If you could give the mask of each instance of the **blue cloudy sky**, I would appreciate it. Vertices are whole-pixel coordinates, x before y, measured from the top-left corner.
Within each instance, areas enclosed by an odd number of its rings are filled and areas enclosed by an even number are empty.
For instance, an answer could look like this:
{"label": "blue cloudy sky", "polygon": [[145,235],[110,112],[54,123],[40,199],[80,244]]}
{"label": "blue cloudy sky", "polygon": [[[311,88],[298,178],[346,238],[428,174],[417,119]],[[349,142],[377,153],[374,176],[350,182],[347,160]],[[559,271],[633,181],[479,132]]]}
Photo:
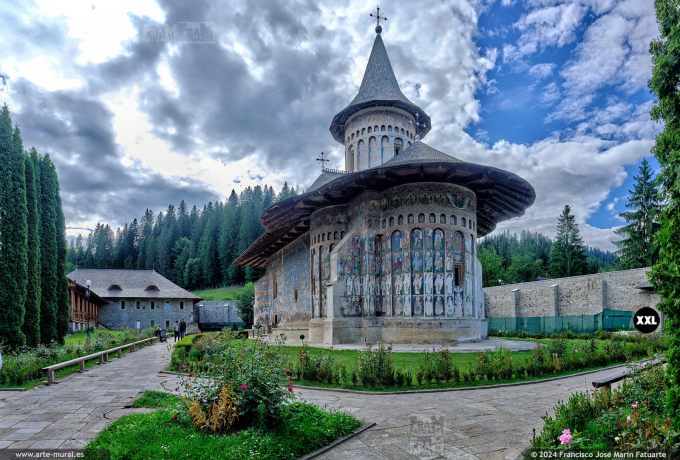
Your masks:
{"label": "blue cloudy sky", "polygon": [[[303,189],[319,174],[314,159],[321,150],[330,153],[333,167],[344,168],[342,146],[334,142],[327,130],[332,116],[350,101],[358,88],[374,37],[369,11],[376,6],[357,0],[191,0],[76,0],[61,2],[28,0],[4,5],[0,13],[0,101],[8,104],[23,132],[25,144],[51,154],[59,171],[68,226],[91,227],[99,220],[116,225],[142,215],[147,206],[157,211],[182,199],[198,206],[249,185],[265,183],[279,187],[285,180]],[[651,72],[648,44],[657,33],[652,0],[479,0],[381,1],[380,5],[388,20],[382,35],[403,92],[431,116],[433,129],[423,141],[458,158],[506,168],[528,179],[536,188],[537,200],[524,216],[499,225],[499,229],[528,229],[553,235],[557,215],[565,203],[572,205],[587,243],[609,249],[637,166],[649,152],[659,127],[648,118],[653,99],[645,86]],[[216,36],[211,44],[149,39],[148,30],[170,30],[179,23],[207,21]]]}

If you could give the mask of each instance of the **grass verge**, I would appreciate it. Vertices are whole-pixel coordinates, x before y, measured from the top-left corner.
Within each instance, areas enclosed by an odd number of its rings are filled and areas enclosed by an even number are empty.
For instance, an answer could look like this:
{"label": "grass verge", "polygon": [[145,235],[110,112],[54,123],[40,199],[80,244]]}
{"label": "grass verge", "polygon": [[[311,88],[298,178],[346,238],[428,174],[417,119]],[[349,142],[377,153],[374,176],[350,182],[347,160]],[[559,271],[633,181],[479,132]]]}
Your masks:
{"label": "grass verge", "polygon": [[345,413],[323,411],[313,404],[297,402],[284,407],[284,422],[280,427],[270,430],[251,428],[230,434],[221,435],[209,434],[198,431],[188,421],[181,418],[173,421],[173,416],[182,407],[177,397],[169,394],[161,395],[156,392],[145,392],[135,403],[135,407],[153,407],[159,409],[152,413],[128,415],[116,420],[86,446],[86,457],[95,458],[104,450],[113,459],[184,458],[205,459],[295,459],[326,445],[340,437],[350,434],[362,424],[359,420]]}

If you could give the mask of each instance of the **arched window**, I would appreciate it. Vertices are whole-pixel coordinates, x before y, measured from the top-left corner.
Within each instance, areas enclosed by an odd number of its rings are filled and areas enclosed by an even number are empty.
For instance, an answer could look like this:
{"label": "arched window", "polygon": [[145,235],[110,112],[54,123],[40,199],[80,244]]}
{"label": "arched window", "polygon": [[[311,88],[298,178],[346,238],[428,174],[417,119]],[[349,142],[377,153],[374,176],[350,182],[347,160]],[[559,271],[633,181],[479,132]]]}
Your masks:
{"label": "arched window", "polygon": [[381,140],[381,164],[384,163],[385,159],[385,155],[388,151],[389,147],[389,140],[388,136],[383,136]]}
{"label": "arched window", "polygon": [[365,127],[364,129],[363,127],[361,130],[361,135],[364,135],[366,131]]}
{"label": "arched window", "polygon": [[418,223],[425,223],[425,215],[422,213],[421,212],[418,216]]}
{"label": "arched window", "polygon": [[360,170],[364,168],[367,161],[365,157],[366,157],[365,150],[365,144],[364,140],[359,140],[357,146],[358,153],[357,160],[357,170]]}
{"label": "arched window", "polygon": [[377,125],[375,125],[373,130],[374,132],[378,132],[379,128]]}
{"label": "arched window", "polygon": [[109,286],[108,290],[122,290],[122,288],[117,284],[113,284]]}
{"label": "arched window", "polygon": [[453,225],[457,225],[457,217],[455,215],[451,215],[450,218],[450,224]]}
{"label": "arched window", "polygon": [[384,217],[382,220],[382,225],[381,225],[383,229],[386,228],[386,220]]}
{"label": "arched window", "polygon": [[385,131],[385,125],[381,125],[381,130],[380,128],[381,132],[383,132]]}
{"label": "arched window", "polygon": [[436,223],[436,215],[433,213],[432,212],[429,216],[429,223]]}
{"label": "arched window", "polygon": [[343,231],[341,231],[340,237],[341,239],[344,238],[345,232]]}
{"label": "arched window", "polygon": [[388,132],[392,132],[392,126],[390,125],[388,125]]}
{"label": "arched window", "polygon": [[159,288],[155,285],[150,285],[145,288],[145,291],[159,291]]}
{"label": "arched window", "polygon": [[368,127],[368,133],[372,133],[372,127]]}
{"label": "arched window", "polygon": [[369,140],[368,155],[368,167],[371,167],[371,165],[375,165],[378,160],[377,157],[377,141],[376,137],[372,136],[371,136]]}
{"label": "arched window", "polygon": [[395,156],[399,155],[399,154],[403,149],[403,142],[401,138],[395,138],[394,144],[395,152]]}
{"label": "arched window", "polygon": [[390,216],[389,221],[389,225],[390,227],[394,226],[394,217],[392,216]]}
{"label": "arched window", "polygon": [[355,135],[353,132],[351,135],[351,139],[353,140]]}
{"label": "arched window", "polygon": [[328,232],[327,234],[327,238],[330,242],[331,239],[331,235],[332,236],[331,232]]}
{"label": "arched window", "polygon": [[445,214],[441,214],[440,217],[439,223],[442,224],[446,224],[446,216]]}
{"label": "arched window", "polygon": [[338,238],[338,233],[336,230],[334,233],[334,240],[337,240]]}
{"label": "arched window", "polygon": [[322,233],[321,236],[321,241],[325,241],[325,234]]}
{"label": "arched window", "polygon": [[463,217],[461,219],[461,223],[463,227],[466,227],[467,226],[466,219],[467,218]]}
{"label": "arched window", "polygon": [[411,141],[407,142],[407,148],[411,146],[413,144],[410,142]]}
{"label": "arched window", "polygon": [[332,253],[333,250],[335,245],[333,244],[331,244],[329,248],[329,253]]}
{"label": "arched window", "polygon": [[404,128],[401,128],[401,134],[405,134],[405,132]]}
{"label": "arched window", "polygon": [[409,214],[408,217],[408,224],[413,224],[415,223],[415,219],[413,214]]}
{"label": "arched window", "polygon": [[355,171],[355,166],[354,149],[353,145],[349,147],[349,152],[347,166],[348,170],[351,172]]}
{"label": "arched window", "polygon": [[398,225],[402,225],[404,221],[403,216],[404,215],[399,215],[398,218]]}

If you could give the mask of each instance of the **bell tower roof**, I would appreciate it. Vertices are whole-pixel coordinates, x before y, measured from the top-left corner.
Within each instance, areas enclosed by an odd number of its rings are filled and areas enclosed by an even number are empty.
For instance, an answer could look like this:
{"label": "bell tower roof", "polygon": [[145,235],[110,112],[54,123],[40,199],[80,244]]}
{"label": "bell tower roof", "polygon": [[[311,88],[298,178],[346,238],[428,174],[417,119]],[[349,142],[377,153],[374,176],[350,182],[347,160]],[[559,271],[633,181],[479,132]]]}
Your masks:
{"label": "bell tower roof", "polygon": [[349,105],[335,115],[329,128],[334,140],[344,144],[345,123],[353,114],[370,107],[395,107],[406,111],[420,121],[415,131],[422,138],[431,129],[430,118],[421,108],[411,102],[401,91],[393,70],[380,33],[382,29],[379,25],[376,29],[377,34],[374,43],[358,93]]}

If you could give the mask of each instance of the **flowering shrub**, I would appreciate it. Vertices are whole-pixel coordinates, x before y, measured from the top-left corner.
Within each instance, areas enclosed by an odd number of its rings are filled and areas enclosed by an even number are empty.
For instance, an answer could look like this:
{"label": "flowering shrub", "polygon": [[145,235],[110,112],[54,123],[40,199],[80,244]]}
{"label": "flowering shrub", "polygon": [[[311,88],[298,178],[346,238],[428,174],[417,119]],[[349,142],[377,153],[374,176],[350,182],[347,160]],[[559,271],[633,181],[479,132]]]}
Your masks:
{"label": "flowering shrub", "polygon": [[[259,340],[248,342],[233,341],[230,333],[222,333],[202,338],[197,343],[201,348],[204,358],[204,367],[210,377],[184,380],[181,385],[196,428],[218,431],[254,426],[269,427],[280,424],[283,406],[294,398],[294,389],[285,365],[275,348]],[[219,423],[219,418],[226,418]]]}
{"label": "flowering shrub", "polygon": [[638,371],[630,378],[625,380],[620,388],[611,393],[597,391],[591,396],[585,393],[574,393],[565,404],[561,402],[555,407],[555,416],[543,416],[544,426],[540,435],[533,438],[532,449],[549,449],[562,448],[572,450],[653,449],[668,451],[678,450],[679,434],[671,429],[671,422],[664,414],[663,404],[665,391],[662,366],[654,366],[642,371]]}

